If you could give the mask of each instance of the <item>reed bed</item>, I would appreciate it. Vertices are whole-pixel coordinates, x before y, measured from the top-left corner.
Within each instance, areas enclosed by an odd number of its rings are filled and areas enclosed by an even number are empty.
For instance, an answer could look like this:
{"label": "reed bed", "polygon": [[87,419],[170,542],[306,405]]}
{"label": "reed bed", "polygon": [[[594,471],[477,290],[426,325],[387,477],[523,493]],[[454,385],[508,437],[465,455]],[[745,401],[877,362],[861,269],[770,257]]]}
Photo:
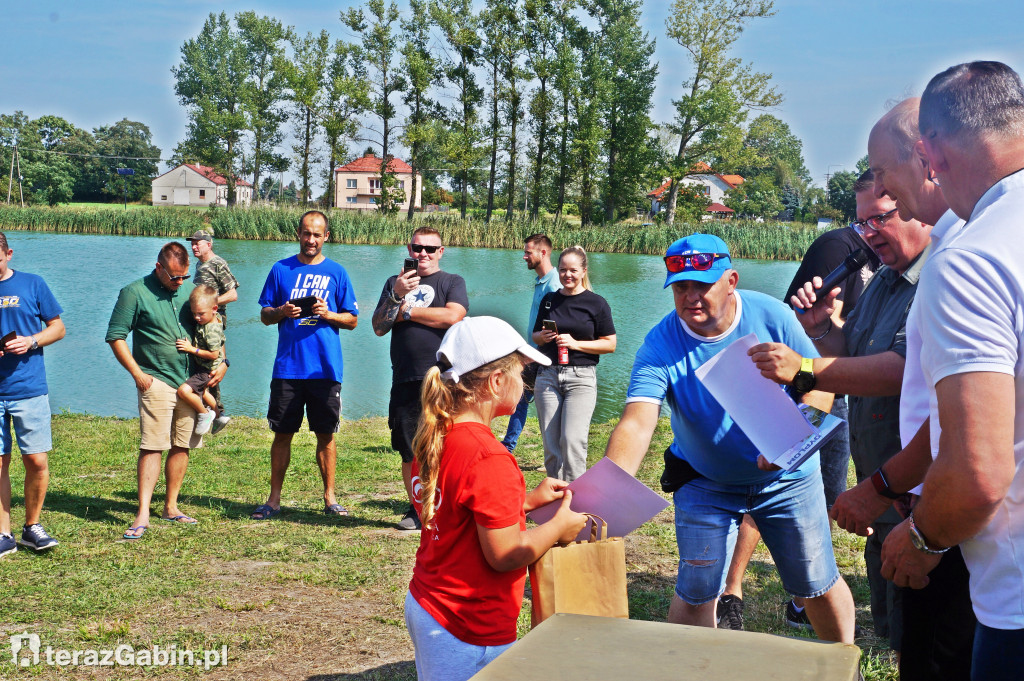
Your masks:
{"label": "reed bed", "polygon": [[[528,235],[546,231],[557,248],[578,244],[592,252],[660,254],[677,238],[698,231],[715,234],[726,241],[734,257],[775,260],[796,260],[801,258],[817,235],[814,227],[795,223],[774,223],[737,220],[677,224],[671,227],[658,223],[643,225],[628,222],[582,228],[575,223],[544,218],[535,222],[518,216],[507,222],[500,214],[489,223],[479,219],[464,220],[455,213],[417,215],[414,225],[431,225],[437,229],[448,246],[519,249]],[[255,207],[242,209],[167,207],[134,207],[130,210],[112,206],[28,207],[0,206],[0,229],[90,234],[185,237],[200,229],[210,229],[217,238],[251,240],[292,240],[302,211],[296,208]],[[331,241],[350,244],[393,245],[405,243],[412,228],[403,215],[389,218],[375,213],[330,210]]]}

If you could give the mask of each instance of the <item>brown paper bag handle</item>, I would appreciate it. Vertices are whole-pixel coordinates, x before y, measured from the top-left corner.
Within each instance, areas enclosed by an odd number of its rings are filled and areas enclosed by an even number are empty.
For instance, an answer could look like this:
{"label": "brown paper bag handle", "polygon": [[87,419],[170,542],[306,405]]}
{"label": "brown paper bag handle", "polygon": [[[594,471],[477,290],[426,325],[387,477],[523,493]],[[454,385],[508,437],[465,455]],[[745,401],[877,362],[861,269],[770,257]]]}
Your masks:
{"label": "brown paper bag handle", "polygon": [[[602,541],[607,538],[607,524],[605,520],[596,514],[586,513],[581,514],[590,518],[591,523],[589,543],[590,542]],[[600,523],[600,531],[598,528],[598,523]]]}

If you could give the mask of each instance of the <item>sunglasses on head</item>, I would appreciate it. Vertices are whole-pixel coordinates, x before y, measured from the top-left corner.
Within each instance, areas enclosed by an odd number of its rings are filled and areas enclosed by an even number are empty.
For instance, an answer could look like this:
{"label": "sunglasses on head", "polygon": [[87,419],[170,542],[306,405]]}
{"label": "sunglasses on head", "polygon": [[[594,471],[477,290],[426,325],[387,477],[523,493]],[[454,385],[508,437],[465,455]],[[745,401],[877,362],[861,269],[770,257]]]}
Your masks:
{"label": "sunglasses on head", "polygon": [[429,254],[433,254],[441,247],[434,245],[412,244],[410,246],[411,250],[415,253],[419,253],[423,251]]}
{"label": "sunglasses on head", "polygon": [[705,271],[710,269],[716,259],[729,257],[728,254],[708,253],[697,253],[689,255],[675,255],[665,256],[664,259],[667,270],[671,273],[677,273],[685,270],[688,264],[693,270],[700,271]]}

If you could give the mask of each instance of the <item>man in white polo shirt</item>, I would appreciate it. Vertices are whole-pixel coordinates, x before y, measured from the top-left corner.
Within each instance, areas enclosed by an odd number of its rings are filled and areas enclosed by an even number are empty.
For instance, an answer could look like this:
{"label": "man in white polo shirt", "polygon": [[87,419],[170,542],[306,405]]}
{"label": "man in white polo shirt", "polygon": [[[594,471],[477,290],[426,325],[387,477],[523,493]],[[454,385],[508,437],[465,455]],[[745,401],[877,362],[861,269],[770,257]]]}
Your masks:
{"label": "man in white polo shirt", "polygon": [[924,151],[950,208],[967,223],[958,233],[946,236],[923,271],[915,310],[920,322],[922,371],[931,392],[931,444],[937,455],[928,472],[920,501],[908,519],[891,533],[883,550],[883,573],[901,585],[921,588],[946,548],[960,543],[971,576],[970,591],[978,621],[972,666],[972,679],[1018,679],[1024,664],[1024,458],[1024,409],[1016,406],[1024,396],[1024,245],[1019,225],[1024,208],[1024,85],[1013,70],[999,62],[975,62],[952,67],[932,79],[921,99],[919,125]]}

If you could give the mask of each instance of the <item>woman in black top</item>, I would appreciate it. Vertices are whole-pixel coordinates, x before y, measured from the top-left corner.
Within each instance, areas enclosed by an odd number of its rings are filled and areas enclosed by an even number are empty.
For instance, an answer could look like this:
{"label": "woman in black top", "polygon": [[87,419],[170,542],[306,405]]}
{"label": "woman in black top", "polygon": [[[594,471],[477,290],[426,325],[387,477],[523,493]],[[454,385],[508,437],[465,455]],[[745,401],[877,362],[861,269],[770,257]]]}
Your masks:
{"label": "woman in black top", "polygon": [[540,367],[536,380],[535,399],[545,450],[545,467],[548,476],[568,481],[574,480],[586,470],[589,428],[597,397],[596,368],[601,354],[615,352],[616,337],[610,309],[606,300],[592,291],[588,277],[586,253],[580,246],[564,249],[559,258],[558,269],[562,289],[548,294],[542,299],[532,339],[541,351],[552,359],[552,367]]}

